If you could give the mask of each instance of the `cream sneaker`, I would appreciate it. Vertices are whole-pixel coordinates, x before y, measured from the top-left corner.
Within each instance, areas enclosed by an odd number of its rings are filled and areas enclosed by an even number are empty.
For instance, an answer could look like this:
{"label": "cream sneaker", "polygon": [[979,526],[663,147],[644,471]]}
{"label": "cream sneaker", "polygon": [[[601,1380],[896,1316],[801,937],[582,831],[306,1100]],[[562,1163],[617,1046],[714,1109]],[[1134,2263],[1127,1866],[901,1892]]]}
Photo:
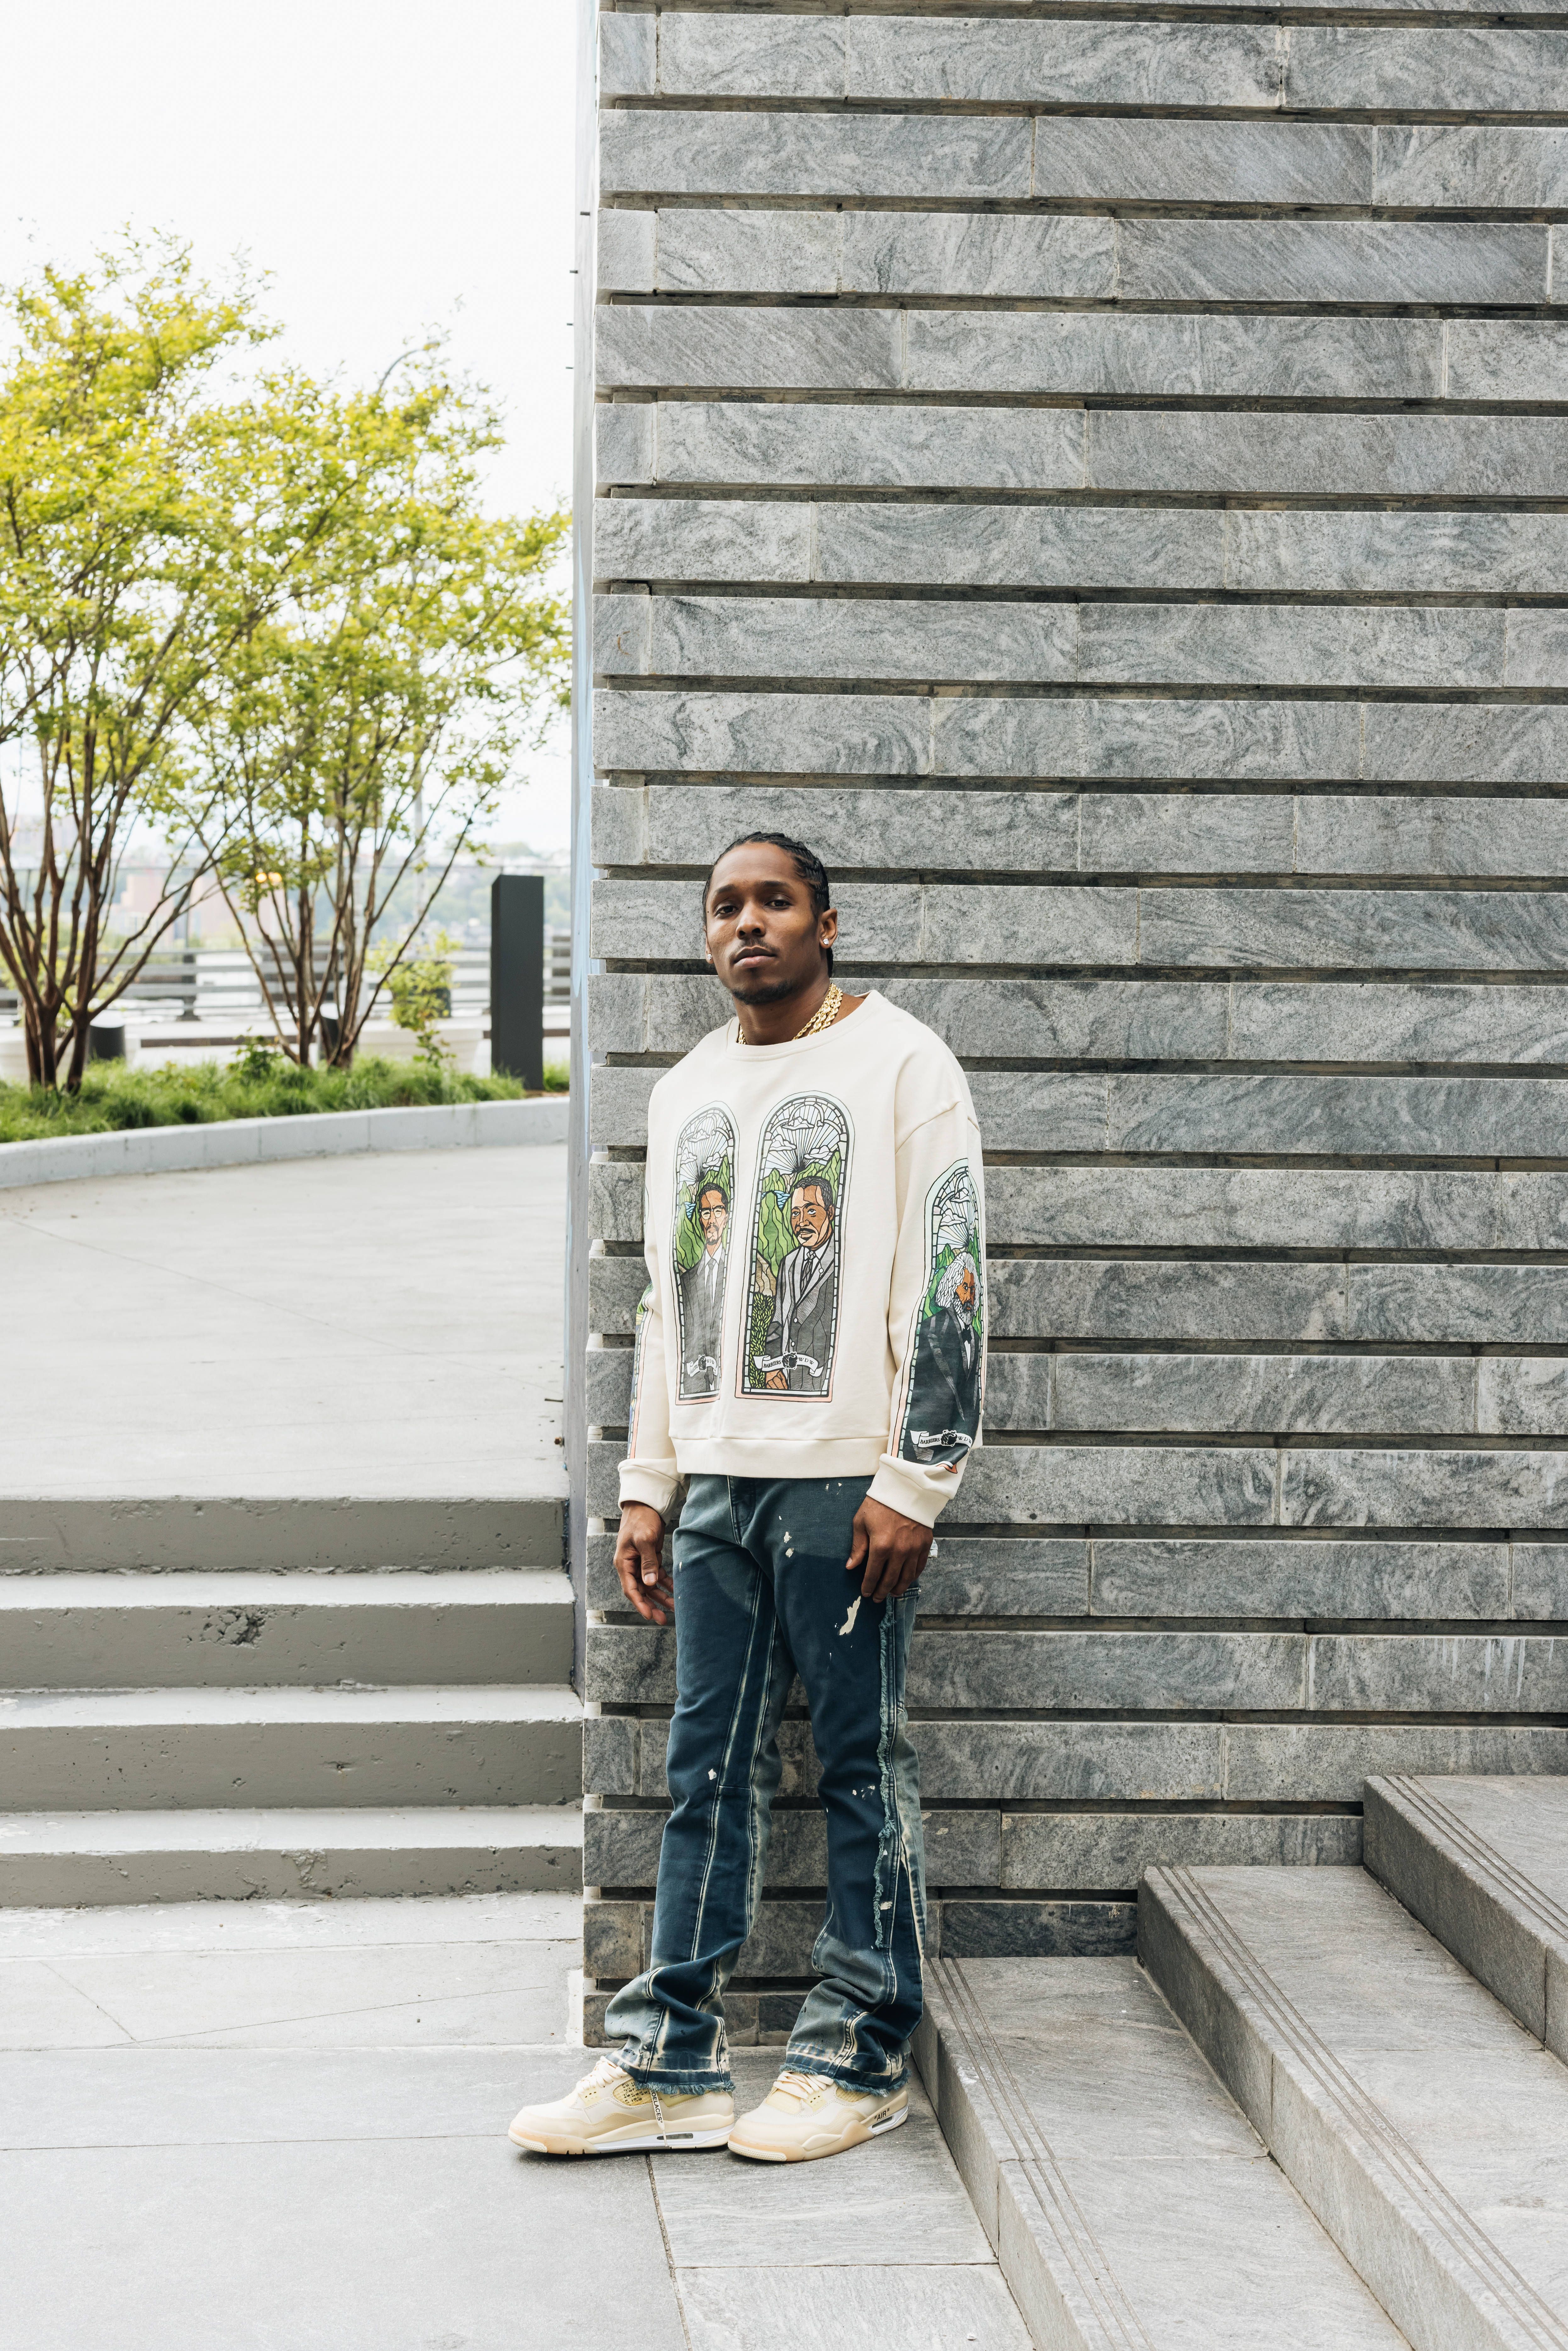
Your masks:
{"label": "cream sneaker", "polygon": [[727,2137],[731,2152],[757,2160],[785,2162],[810,2160],[835,2154],[904,2124],[908,2115],[907,2091],[904,2087],[887,2095],[850,2090],[826,2075],[784,2069],[761,2105],[742,2117]]}
{"label": "cream sneaker", "polygon": [[555,2155],[580,2156],[626,2152],[678,2151],[719,2147],[727,2142],[735,2120],[733,2098],[728,2091],[677,2094],[657,2093],[632,2078],[612,2059],[605,2055],[563,2100],[523,2107],[509,2126],[508,2138],[521,2148]]}

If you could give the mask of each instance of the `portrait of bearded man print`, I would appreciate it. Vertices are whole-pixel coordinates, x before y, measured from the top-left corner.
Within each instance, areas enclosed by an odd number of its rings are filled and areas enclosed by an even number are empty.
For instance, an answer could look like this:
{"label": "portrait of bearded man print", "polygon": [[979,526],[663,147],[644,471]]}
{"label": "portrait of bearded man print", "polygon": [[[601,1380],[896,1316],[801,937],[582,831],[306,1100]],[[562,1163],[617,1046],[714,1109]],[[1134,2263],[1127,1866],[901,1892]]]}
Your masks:
{"label": "portrait of bearded man print", "polygon": [[984,1387],[985,1305],[983,1238],[977,1190],[967,1162],[956,1162],[933,1186],[927,1200],[926,1285],[918,1311],[900,1447],[901,1457],[925,1464],[956,1465],[965,1458],[978,1435]]}

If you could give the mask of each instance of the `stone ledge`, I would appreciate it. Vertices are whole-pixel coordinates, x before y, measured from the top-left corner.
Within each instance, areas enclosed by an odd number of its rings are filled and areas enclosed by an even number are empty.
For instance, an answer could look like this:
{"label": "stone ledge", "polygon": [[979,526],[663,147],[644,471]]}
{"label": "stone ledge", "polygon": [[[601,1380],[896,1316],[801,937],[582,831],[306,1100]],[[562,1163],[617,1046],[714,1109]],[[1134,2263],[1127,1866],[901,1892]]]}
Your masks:
{"label": "stone ledge", "polygon": [[237,1120],[0,1144],[0,1189],[85,1178],[185,1171],[360,1152],[435,1149],[474,1144],[505,1146],[555,1144],[567,1141],[566,1097],[536,1097],[514,1101],[307,1114],[297,1118]]}

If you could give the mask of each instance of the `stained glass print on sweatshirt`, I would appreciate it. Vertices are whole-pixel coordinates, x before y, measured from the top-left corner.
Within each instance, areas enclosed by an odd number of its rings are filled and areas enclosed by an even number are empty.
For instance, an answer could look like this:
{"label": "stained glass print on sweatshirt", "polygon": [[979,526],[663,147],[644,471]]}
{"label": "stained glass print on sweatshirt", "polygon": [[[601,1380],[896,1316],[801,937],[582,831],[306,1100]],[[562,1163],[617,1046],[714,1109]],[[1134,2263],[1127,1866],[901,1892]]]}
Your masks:
{"label": "stained glass print on sweatshirt", "polygon": [[674,1197],[671,1260],[678,1352],[677,1399],[691,1400],[715,1396],[719,1388],[736,1153],[736,1130],[726,1110],[713,1104],[695,1113],[682,1128],[674,1148]]}
{"label": "stained glass print on sweatshirt", "polygon": [[900,1449],[901,1458],[924,1463],[956,1465],[965,1458],[978,1433],[983,1387],[985,1333],[985,1298],[979,1206],[967,1161],[957,1161],[931,1186],[926,1203],[925,1286],[917,1312]]}
{"label": "stained glass print on sweatshirt", "polygon": [[827,1396],[830,1390],[839,1312],[842,1204],[849,1170],[852,1131],[848,1113],[826,1094],[791,1096],[771,1113],[761,1134],[737,1392],[744,1395]]}

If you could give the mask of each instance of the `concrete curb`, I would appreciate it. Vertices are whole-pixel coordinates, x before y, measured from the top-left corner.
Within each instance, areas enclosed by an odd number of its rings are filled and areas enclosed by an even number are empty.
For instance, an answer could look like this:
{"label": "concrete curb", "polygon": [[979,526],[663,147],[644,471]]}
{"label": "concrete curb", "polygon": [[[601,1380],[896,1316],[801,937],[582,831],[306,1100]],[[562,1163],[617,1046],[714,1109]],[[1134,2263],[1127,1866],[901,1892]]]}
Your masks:
{"label": "concrete curb", "polygon": [[0,1144],[0,1189],[75,1179],[193,1170],[360,1152],[421,1150],[471,1145],[540,1145],[567,1140],[567,1097],[561,1096],[429,1107],[406,1107],[139,1129]]}

